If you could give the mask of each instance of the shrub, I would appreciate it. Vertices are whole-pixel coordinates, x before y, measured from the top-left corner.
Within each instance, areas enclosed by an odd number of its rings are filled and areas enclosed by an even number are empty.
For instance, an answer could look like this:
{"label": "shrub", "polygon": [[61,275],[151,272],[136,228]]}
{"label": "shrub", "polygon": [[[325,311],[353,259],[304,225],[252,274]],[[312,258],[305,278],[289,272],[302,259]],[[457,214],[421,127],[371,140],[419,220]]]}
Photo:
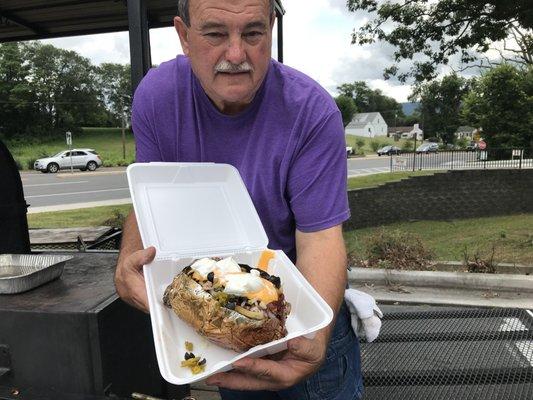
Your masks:
{"label": "shrub", "polygon": [[31,159],[27,159],[27,168],[31,170],[33,170],[35,161],[36,161],[36,158],[29,158]]}
{"label": "shrub", "polygon": [[358,148],[362,149],[365,145],[365,140],[361,138],[359,138],[355,140],[355,143]]}
{"label": "shrub", "polygon": [[103,225],[121,229],[125,221],[126,217],[127,216],[120,211],[121,210],[115,209],[112,212],[112,217],[104,221],[103,220]]}
{"label": "shrub", "polygon": [[412,140],[407,140],[402,144],[402,148],[401,146],[402,151],[407,152],[414,151],[414,141]]}
{"label": "shrub", "polygon": [[423,243],[420,237],[414,234],[397,229],[393,230],[382,228],[366,239],[366,250],[369,266],[384,268],[407,269],[412,270],[429,269],[433,254]]}
{"label": "shrub", "polygon": [[19,159],[15,158],[14,159],[15,163],[18,170],[23,170],[23,164]]}
{"label": "shrub", "polygon": [[373,152],[376,152],[381,146],[382,148],[381,142],[376,140],[372,140],[370,143],[370,146]]}
{"label": "shrub", "polygon": [[493,241],[491,253],[488,258],[482,257],[478,249],[471,258],[467,247],[464,248],[463,253],[463,258],[464,264],[467,268],[468,272],[473,273],[496,273],[496,265],[495,258],[496,246]]}
{"label": "shrub", "polygon": [[456,145],[461,149],[465,149],[466,147],[469,143],[469,139],[462,137],[464,138],[461,138],[456,141]]}

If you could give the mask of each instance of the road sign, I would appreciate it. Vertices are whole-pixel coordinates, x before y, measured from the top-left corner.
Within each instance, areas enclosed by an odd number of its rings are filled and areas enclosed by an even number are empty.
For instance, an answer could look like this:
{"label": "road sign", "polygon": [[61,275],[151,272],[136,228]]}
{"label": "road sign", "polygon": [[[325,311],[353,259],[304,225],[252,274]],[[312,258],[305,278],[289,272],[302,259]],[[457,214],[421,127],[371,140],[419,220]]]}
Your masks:
{"label": "road sign", "polygon": [[72,154],[72,133],[69,131],[67,131],[66,134],[66,144],[69,146],[70,164],[71,173],[73,173],[73,169]]}
{"label": "road sign", "polygon": [[486,149],[486,142],[485,142],[482,140],[481,139],[478,143],[478,147],[481,151],[482,150]]}

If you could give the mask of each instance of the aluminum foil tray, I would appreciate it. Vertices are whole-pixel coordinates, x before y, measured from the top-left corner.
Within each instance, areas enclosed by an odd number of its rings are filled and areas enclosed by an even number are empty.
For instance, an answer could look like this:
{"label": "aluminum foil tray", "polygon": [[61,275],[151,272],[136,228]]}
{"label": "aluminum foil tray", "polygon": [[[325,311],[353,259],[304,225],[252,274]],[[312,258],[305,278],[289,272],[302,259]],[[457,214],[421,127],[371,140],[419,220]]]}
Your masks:
{"label": "aluminum foil tray", "polygon": [[13,294],[27,291],[57,278],[62,274],[64,267],[66,261],[72,259],[72,256],[57,255],[27,254],[4,254],[0,256],[0,294]]}

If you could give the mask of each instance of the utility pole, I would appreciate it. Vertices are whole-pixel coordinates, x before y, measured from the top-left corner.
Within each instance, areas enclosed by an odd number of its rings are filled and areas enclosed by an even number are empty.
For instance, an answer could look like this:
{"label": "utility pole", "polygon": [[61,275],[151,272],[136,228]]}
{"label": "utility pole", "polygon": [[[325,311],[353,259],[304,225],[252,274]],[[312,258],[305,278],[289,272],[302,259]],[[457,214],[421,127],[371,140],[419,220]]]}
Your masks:
{"label": "utility pole", "polygon": [[121,102],[121,126],[122,142],[123,156],[123,160],[127,159],[126,158],[126,140],[125,136],[126,122],[126,112],[127,108],[125,103],[125,99],[129,100],[130,96],[123,94],[121,96],[120,94]]}
{"label": "utility pole", "polygon": [[121,129],[122,139],[123,160],[127,159],[126,158],[126,153],[125,134],[125,114],[123,110],[122,111],[122,125]]}

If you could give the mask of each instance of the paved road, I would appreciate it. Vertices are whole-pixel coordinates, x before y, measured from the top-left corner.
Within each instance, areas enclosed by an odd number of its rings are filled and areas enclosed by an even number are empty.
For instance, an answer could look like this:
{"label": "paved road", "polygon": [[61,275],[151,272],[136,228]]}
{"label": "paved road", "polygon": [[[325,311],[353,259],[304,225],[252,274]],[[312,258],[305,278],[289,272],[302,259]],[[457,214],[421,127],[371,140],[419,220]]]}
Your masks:
{"label": "paved road", "polygon": [[[25,172],[21,174],[26,201],[30,206],[29,213],[64,209],[83,208],[88,202],[92,206],[130,203],[130,196],[124,168],[104,168],[93,172],[82,172],[76,171],[72,174],[68,171],[62,171],[56,174],[44,174],[37,172]],[[369,158],[359,159],[353,158],[348,160],[348,176],[352,177],[389,171],[389,158]]]}
{"label": "paved road", "polygon": [[348,177],[353,177],[373,174],[386,172],[390,172],[390,157],[380,157],[371,156],[363,158],[354,158],[348,159]]}
{"label": "paved road", "polygon": [[79,206],[89,202],[93,205],[120,204],[130,202],[129,190],[124,168],[120,169],[101,169],[94,172],[74,172],[74,174],[64,171],[54,174],[30,173],[22,173],[21,175],[26,201],[30,205],[29,212],[50,211],[57,209],[80,208]]}

